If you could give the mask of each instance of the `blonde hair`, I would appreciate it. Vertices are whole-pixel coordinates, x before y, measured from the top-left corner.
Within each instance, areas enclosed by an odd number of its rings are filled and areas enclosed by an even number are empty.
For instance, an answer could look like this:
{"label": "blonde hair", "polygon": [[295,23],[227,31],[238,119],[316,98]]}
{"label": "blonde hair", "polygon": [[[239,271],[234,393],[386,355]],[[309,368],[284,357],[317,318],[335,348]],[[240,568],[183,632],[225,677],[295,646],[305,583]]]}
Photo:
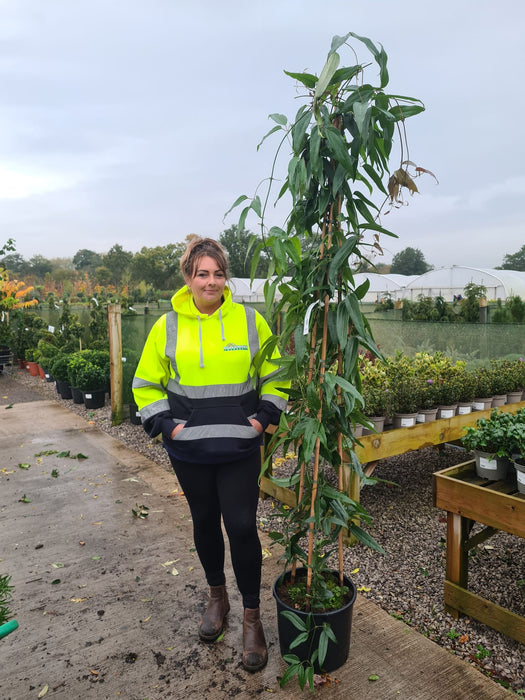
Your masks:
{"label": "blonde hair", "polygon": [[185,279],[192,279],[197,269],[200,259],[206,256],[211,257],[225,275],[226,279],[229,279],[229,268],[227,255],[223,247],[216,240],[209,238],[194,237],[188,244],[186,249],[180,260],[180,269]]}

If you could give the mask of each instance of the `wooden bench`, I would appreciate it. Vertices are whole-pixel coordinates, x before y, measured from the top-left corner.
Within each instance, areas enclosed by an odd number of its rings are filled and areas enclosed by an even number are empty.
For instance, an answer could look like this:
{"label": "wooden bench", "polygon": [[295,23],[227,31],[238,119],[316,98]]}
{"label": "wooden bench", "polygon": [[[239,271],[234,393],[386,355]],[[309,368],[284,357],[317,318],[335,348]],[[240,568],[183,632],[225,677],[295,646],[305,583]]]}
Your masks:
{"label": "wooden bench", "polygon": [[[463,613],[520,642],[525,645],[525,617],[520,616],[468,590],[468,572],[469,550],[485,541],[500,530],[525,539],[525,495],[518,492],[514,475],[504,481],[491,481],[477,476],[473,460],[434,473],[433,478],[433,501],[435,506],[447,511],[447,535],[446,576],[444,592],[445,609],[456,619]],[[483,530],[471,537],[470,533],[475,522],[485,525]]]}

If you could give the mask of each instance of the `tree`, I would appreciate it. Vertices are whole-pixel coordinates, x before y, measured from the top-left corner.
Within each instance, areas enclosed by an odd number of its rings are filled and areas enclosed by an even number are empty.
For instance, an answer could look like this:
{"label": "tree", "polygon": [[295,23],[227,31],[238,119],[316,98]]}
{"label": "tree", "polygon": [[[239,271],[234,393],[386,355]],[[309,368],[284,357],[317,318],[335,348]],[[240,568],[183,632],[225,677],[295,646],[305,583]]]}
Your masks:
{"label": "tree", "polygon": [[177,243],[163,246],[157,246],[153,248],[143,247],[140,252],[135,254],[131,264],[133,279],[137,281],[143,281],[147,284],[159,289],[174,289],[182,285],[183,281],[179,266],[180,259],[186,247],[184,243]]}
{"label": "tree", "polygon": [[[255,234],[243,228],[240,232],[235,224],[220,234],[219,240],[228,253],[231,277],[247,278],[251,278],[251,268],[255,247],[261,242],[259,237]],[[269,264],[269,260],[265,251],[260,257],[255,271],[252,277],[265,277],[267,273]]]}
{"label": "tree", "polygon": [[28,264],[28,273],[43,281],[45,277],[46,273],[52,272],[53,268],[52,262],[48,259],[41,255],[36,255],[29,259]]}
{"label": "tree", "polygon": [[120,285],[125,272],[130,266],[133,259],[133,255],[131,252],[125,251],[120,244],[115,244],[103,257],[103,266],[109,270],[111,274],[111,282],[116,286]]}
{"label": "tree", "polygon": [[469,282],[464,288],[464,297],[461,301],[459,316],[466,322],[474,323],[479,322],[480,318],[479,309],[479,300],[485,297],[487,291],[485,285],[478,285],[473,282]]}
{"label": "tree", "polygon": [[20,253],[11,253],[0,260],[0,265],[7,270],[12,274],[18,276],[27,274],[28,270],[28,264]]}
{"label": "tree", "polygon": [[408,247],[393,256],[392,264],[389,271],[393,274],[414,275],[423,274],[433,268],[425,261],[423,253],[419,249],[415,249],[411,247]]}
{"label": "tree", "polygon": [[519,251],[513,254],[509,254],[505,255],[503,263],[501,269],[515,270],[520,271],[525,271],[525,245],[523,245]]}
{"label": "tree", "polygon": [[102,256],[94,251],[87,249],[81,249],[73,256],[73,263],[77,271],[85,271],[92,274],[96,268],[102,265]]}

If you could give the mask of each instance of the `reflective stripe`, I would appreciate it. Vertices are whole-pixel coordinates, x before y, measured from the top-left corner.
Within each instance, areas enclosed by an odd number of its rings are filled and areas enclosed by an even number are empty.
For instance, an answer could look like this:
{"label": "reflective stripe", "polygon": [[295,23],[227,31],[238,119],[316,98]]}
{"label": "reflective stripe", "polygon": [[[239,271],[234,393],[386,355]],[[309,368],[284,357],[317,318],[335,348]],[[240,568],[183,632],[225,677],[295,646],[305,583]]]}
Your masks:
{"label": "reflective stripe", "polygon": [[214,425],[204,425],[192,427],[184,427],[176,436],[174,442],[198,440],[209,438],[235,438],[252,439],[260,433],[252,426],[216,424]]}
{"label": "reflective stripe", "polygon": [[167,399],[162,399],[143,407],[140,411],[141,417],[143,421],[144,421],[163,411],[169,411],[170,409],[169,403]]}
{"label": "reflective stripe", "polygon": [[170,379],[167,386],[168,391],[176,395],[186,397],[190,399],[195,399],[216,398],[232,396],[242,396],[254,390],[254,383],[250,378],[245,382],[238,384],[221,384],[206,386],[197,386],[181,385],[174,379]]}
{"label": "reflective stripe", "polygon": [[165,354],[169,359],[174,372],[174,378],[176,382],[180,382],[180,376],[178,372],[176,361],[176,350],[178,326],[178,315],[175,311],[171,311],[166,314],[166,339]]}
{"label": "reflective stripe", "polygon": [[147,380],[141,378],[137,376],[135,376],[132,382],[132,388],[135,389],[148,387],[153,387],[160,390],[164,393],[166,388],[160,384],[151,382]]}
{"label": "reflective stripe", "polygon": [[246,316],[248,333],[248,339],[252,361],[260,348],[259,336],[257,332],[255,310],[251,307],[244,307],[245,312]]}
{"label": "reflective stripe", "polygon": [[287,400],[281,397],[276,396],[271,394],[262,394],[261,399],[262,400],[270,402],[283,412],[287,406]]}

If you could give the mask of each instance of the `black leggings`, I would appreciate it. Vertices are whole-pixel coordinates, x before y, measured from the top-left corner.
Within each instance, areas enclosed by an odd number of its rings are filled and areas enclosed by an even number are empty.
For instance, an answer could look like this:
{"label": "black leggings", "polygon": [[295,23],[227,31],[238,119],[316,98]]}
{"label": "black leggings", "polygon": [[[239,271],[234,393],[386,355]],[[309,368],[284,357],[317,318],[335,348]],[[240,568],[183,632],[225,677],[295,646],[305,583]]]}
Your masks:
{"label": "black leggings", "polygon": [[241,460],[220,464],[202,464],[182,462],[170,456],[172,465],[189,505],[193,521],[194,540],[198,555],[205,572],[207,582],[211,587],[225,584],[224,566],[225,547],[221,524],[221,514],[229,540],[232,564],[244,608],[259,608],[260,598],[262,554],[256,521],[259,492],[258,479],[261,461],[260,450]]}

